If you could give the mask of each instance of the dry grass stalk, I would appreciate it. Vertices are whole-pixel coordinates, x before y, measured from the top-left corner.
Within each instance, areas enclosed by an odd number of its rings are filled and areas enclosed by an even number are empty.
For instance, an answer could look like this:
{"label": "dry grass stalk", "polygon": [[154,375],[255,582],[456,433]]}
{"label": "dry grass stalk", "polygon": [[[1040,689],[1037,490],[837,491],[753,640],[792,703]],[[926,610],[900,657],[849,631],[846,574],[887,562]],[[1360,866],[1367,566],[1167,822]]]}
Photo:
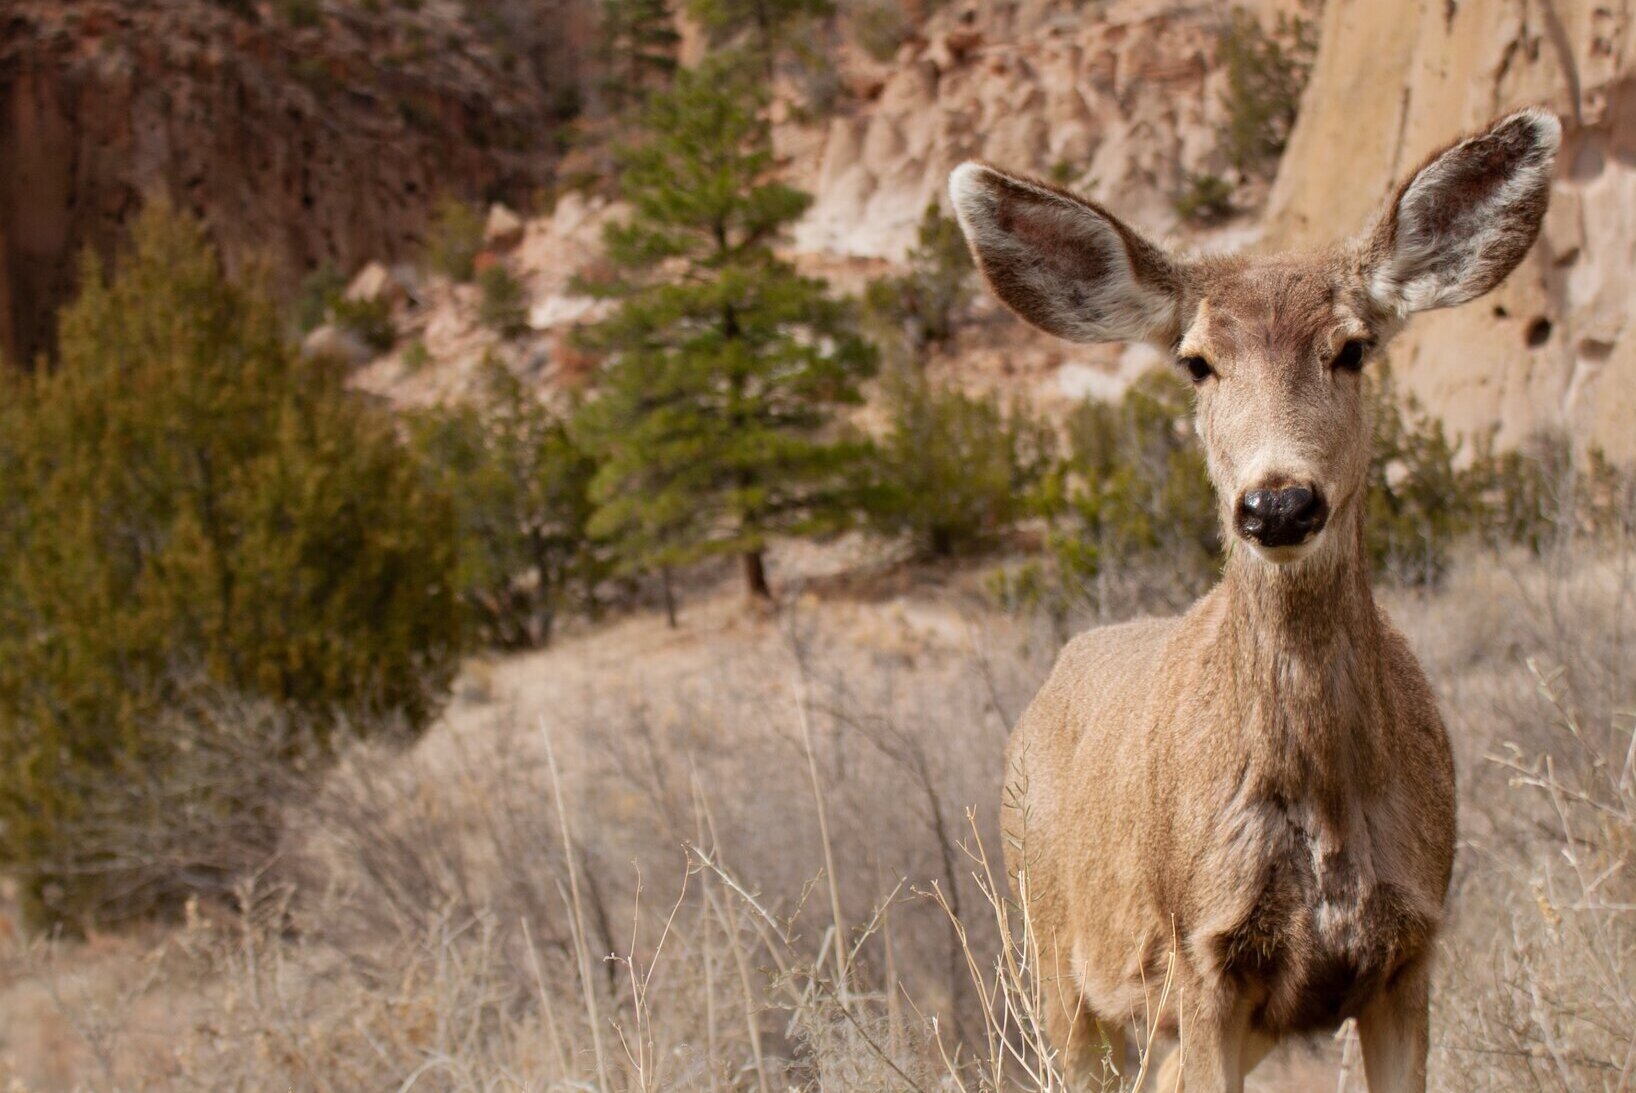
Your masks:
{"label": "dry grass stalk", "polygon": [[589,949],[586,941],[585,918],[580,890],[575,844],[570,829],[562,784],[548,727],[542,715],[539,725],[545,751],[569,881],[572,933],[582,995],[595,1058],[599,1093],[609,1093],[613,1088],[609,1079],[608,1065],[602,1041],[601,1026],[595,987],[591,977]]}

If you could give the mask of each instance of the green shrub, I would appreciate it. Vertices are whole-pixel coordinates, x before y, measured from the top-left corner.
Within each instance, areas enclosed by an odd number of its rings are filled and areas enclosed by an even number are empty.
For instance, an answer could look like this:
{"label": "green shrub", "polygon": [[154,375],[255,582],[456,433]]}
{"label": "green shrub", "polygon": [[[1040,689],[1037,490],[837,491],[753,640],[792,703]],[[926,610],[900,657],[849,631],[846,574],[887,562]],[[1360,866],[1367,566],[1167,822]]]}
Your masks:
{"label": "green shrub", "polygon": [[1436,584],[1448,569],[1451,548],[1458,537],[1477,527],[1483,506],[1481,479],[1455,469],[1459,446],[1448,438],[1441,421],[1427,414],[1413,396],[1398,396],[1390,371],[1384,365],[1369,378],[1375,421],[1375,445],[1368,477],[1368,497],[1365,524],[1368,551],[1375,571],[1408,585]]}
{"label": "green shrub", "polygon": [[385,298],[370,300],[352,300],[338,297],[331,302],[330,313],[335,324],[357,336],[370,349],[381,354],[391,349],[396,340],[397,332],[392,316],[390,303]]}
{"label": "green shrub", "polygon": [[1576,455],[1570,435],[1559,431],[1543,431],[1530,437],[1521,447],[1499,453],[1484,445],[1468,474],[1482,494],[1481,527],[1484,538],[1493,545],[1518,545],[1539,556],[1575,538],[1621,541],[1636,533],[1636,472],[1614,465],[1598,447]]}
{"label": "green shrub", "polygon": [[917,230],[917,243],[908,253],[906,274],[878,279],[868,285],[864,297],[865,319],[887,344],[900,344],[910,357],[921,355],[930,346],[946,342],[952,336],[960,313],[972,297],[973,260],[959,225],[933,202],[927,205]]}
{"label": "green shrub", "polygon": [[1104,574],[1139,567],[1171,573],[1184,594],[1195,594],[1207,586],[1219,566],[1220,540],[1215,507],[1202,450],[1192,431],[1190,393],[1166,370],[1157,370],[1137,380],[1118,404],[1089,400],[1076,409],[1067,423],[1067,454],[1043,481],[1037,503],[1048,524],[1043,563],[1001,578],[995,589],[1013,606],[1032,606],[1062,617],[1072,607],[1105,608]]}
{"label": "green shrub", "polygon": [[1227,116],[1221,136],[1223,149],[1230,164],[1244,174],[1266,173],[1283,153],[1299,110],[1301,95],[1309,77],[1317,46],[1317,30],[1310,19],[1281,15],[1272,33],[1264,29],[1255,15],[1242,9],[1235,9],[1220,37],[1218,60],[1226,70],[1227,83],[1223,103]]}
{"label": "green shrub", "polygon": [[402,356],[402,362],[405,369],[412,373],[419,373],[432,362],[432,356],[423,339],[416,338],[405,349]]}
{"label": "green shrub", "polygon": [[852,37],[865,52],[876,61],[887,62],[895,58],[900,47],[910,34],[912,30],[898,0],[867,0],[849,8]]}
{"label": "green shrub", "polygon": [[297,328],[302,334],[306,334],[326,321],[335,302],[340,299],[347,285],[347,278],[333,262],[325,261],[310,272],[302,279],[293,304]]}
{"label": "green shrub", "polygon": [[297,28],[310,28],[318,26],[322,19],[322,6],[320,0],[278,0],[276,9],[281,17],[290,25]]}
{"label": "green shrub", "polygon": [[1233,186],[1217,174],[1188,174],[1182,193],[1173,202],[1176,211],[1183,219],[1205,224],[1219,222],[1232,214]]}
{"label": "green shrub", "polygon": [[528,330],[527,311],[522,284],[502,265],[496,264],[485,269],[478,277],[480,291],[479,321],[505,338],[517,337]]}
{"label": "green shrub", "polygon": [[1536,434],[1518,448],[1498,453],[1481,443],[1469,464],[1461,467],[1459,444],[1449,439],[1441,422],[1424,411],[1414,397],[1398,395],[1390,372],[1382,368],[1373,379],[1377,442],[1369,475],[1368,547],[1376,572],[1403,584],[1436,584],[1446,572],[1457,540],[1474,534],[1491,547],[1521,546],[1538,556],[1573,540],[1626,541],[1636,527],[1636,473],[1613,465],[1599,448],[1576,453],[1569,435],[1549,431]]}
{"label": "green shrub", "polygon": [[1521,545],[1537,556],[1565,540],[1573,469],[1573,456],[1570,438],[1559,432],[1543,432],[1529,438],[1522,447],[1497,453],[1486,448],[1479,453],[1474,473],[1480,477],[1487,503],[1482,520],[1484,537],[1493,545]]}
{"label": "green shrub", "polygon": [[444,198],[435,208],[425,244],[424,259],[428,267],[458,282],[469,282],[474,275],[476,259],[483,246],[484,221],[478,210],[468,203],[452,198]]}
{"label": "green shrub", "polygon": [[868,509],[869,523],[887,535],[907,535],[920,557],[942,557],[973,552],[993,544],[1028,513],[1031,496],[1049,461],[1052,446],[1049,430],[1019,407],[1006,412],[993,399],[973,396],[931,383],[916,371],[902,370],[886,379],[884,394],[890,416],[887,430],[877,445]]}
{"label": "green shrub", "polygon": [[[139,915],[204,883],[200,869],[153,877],[103,844],[80,838],[98,799],[171,778],[180,747],[164,728],[191,681],[274,703],[310,724],[320,744],[338,721],[362,731],[396,720],[418,728],[436,711],[454,670],[458,641],[452,513],[416,472],[390,420],[350,392],[334,368],[304,360],[284,340],[279,316],[260,294],[226,283],[198,224],[155,203],[137,221],[133,248],[107,283],[95,259],[84,260],[81,297],[62,314],[59,367],[35,376],[8,375],[0,452],[0,863],[16,874],[34,920]],[[201,785],[188,791],[196,808],[232,814],[240,805]]]}
{"label": "green shrub", "polygon": [[476,635],[487,644],[503,648],[535,647],[549,642],[557,616],[567,607],[595,613],[597,586],[609,569],[586,531],[592,511],[589,490],[596,463],[573,442],[563,419],[543,405],[503,365],[486,362],[483,390],[474,401],[422,412],[411,424],[415,448],[437,491],[453,498],[459,530],[459,590]]}
{"label": "green shrub", "polygon": [[1593,447],[1585,454],[1578,497],[1580,513],[1578,527],[1592,538],[1617,542],[1627,542],[1636,536],[1636,469],[1614,465],[1600,447]]}

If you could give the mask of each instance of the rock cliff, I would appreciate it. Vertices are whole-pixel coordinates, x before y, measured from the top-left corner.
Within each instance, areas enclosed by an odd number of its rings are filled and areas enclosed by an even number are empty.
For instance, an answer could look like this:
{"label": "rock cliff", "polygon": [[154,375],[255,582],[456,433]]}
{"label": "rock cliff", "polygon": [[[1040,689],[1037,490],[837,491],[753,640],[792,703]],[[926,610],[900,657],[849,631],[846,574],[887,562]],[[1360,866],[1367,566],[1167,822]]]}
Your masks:
{"label": "rock cliff", "polygon": [[1566,133],[1550,210],[1540,242],[1526,261],[1495,294],[1463,309],[1421,316],[1390,354],[1397,375],[1455,430],[1467,436],[1492,430],[1501,445],[1515,445],[1540,428],[1562,428],[1624,460],[1636,459],[1636,339],[1629,328],[1636,281],[1636,48],[1630,12],[1618,5],[1564,0],[1522,4],[1499,0],[1327,0],[1317,62],[1268,207],[1268,241],[1297,244],[1321,239],[1339,225],[1363,224],[1391,182],[1448,139],[1515,105],[1543,102],[1563,116]]}
{"label": "rock cliff", "polygon": [[[405,252],[416,240],[430,205],[440,192],[522,199],[549,175],[557,118],[570,103],[590,30],[588,1],[516,0],[467,5],[448,0],[382,4],[348,0],[8,0],[0,17],[0,357],[25,361],[46,344],[56,308],[71,293],[75,252],[86,243],[106,251],[143,195],[159,191],[201,215],[233,267],[257,253],[272,258],[287,279],[325,259],[346,267]],[[550,28],[547,36],[513,32],[512,24]]]}

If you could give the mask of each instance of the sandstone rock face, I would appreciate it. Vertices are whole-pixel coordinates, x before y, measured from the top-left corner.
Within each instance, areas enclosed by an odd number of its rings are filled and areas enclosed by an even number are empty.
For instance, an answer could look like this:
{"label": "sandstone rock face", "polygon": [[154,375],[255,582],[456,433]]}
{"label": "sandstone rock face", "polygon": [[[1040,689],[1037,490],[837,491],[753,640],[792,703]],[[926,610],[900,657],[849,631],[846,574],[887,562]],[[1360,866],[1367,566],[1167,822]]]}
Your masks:
{"label": "sandstone rock face", "polygon": [[798,249],[898,259],[915,238],[915,225],[928,201],[941,200],[950,170],[963,159],[982,159],[1072,186],[1156,227],[1176,221],[1170,207],[1187,170],[1204,170],[1215,146],[1209,139],[1220,96],[1209,69],[1214,21],[1206,10],[1178,10],[1167,3],[1122,2],[1096,6],[1097,15],[1085,15],[1079,5],[1055,0],[1028,0],[1017,5],[964,3],[941,10],[882,73],[879,97],[864,110],[834,118],[804,168],[816,202],[794,238]]}
{"label": "sandstone rock face", "polygon": [[[323,0],[311,25],[292,25],[283,5],[190,0],[7,0],[0,15],[0,357],[24,361],[46,345],[56,309],[71,292],[75,252],[86,243],[107,252],[146,193],[161,192],[201,216],[233,268],[253,255],[269,256],[289,281],[322,259],[350,269],[371,258],[392,259],[415,248],[429,207],[439,193],[524,195],[549,174],[557,109],[553,95],[578,80],[575,58],[589,39],[588,0],[511,0],[464,7],[438,0],[412,5]],[[528,13],[554,34],[555,53],[514,52],[516,37],[481,22]]]}
{"label": "sandstone rock face", "polygon": [[551,215],[530,222],[514,257],[530,299],[529,326],[536,331],[548,331],[603,317],[611,307],[607,302],[574,292],[574,278],[590,271],[601,260],[604,228],[623,213],[623,208],[600,197],[570,191],[559,200]]}
{"label": "sandstone rock face", "polygon": [[356,302],[374,302],[383,300],[390,305],[400,304],[410,295],[406,282],[380,261],[372,261],[366,265],[354,276],[345,289],[343,295],[346,300]]}
{"label": "sandstone rock face", "polygon": [[1581,444],[1597,443],[1618,459],[1636,459],[1636,333],[1630,329],[1636,286],[1636,48],[1630,14],[1614,5],[1564,1],[1527,6],[1504,0],[1327,0],[1317,63],[1269,205],[1269,242],[1318,243],[1366,224],[1394,180],[1450,139],[1511,107],[1542,102],[1563,116],[1566,132],[1551,209],[1539,244],[1508,281],[1489,297],[1460,309],[1423,315],[1392,348],[1391,363],[1399,378],[1456,431],[1468,436],[1492,431],[1498,444],[1511,447],[1541,428],[1567,428]]}
{"label": "sandstone rock face", "polygon": [[[941,200],[949,169],[966,158],[980,158],[1068,185],[1158,232],[1176,224],[1173,202],[1190,172],[1227,173],[1215,138],[1222,118],[1223,77],[1214,64],[1216,34],[1224,14],[1205,5],[1185,5],[1157,0],[1121,0],[1093,5],[1047,0],[1002,4],[968,0],[940,10],[878,75],[880,93],[865,109],[833,118],[815,149],[788,135],[784,143],[803,157],[804,181],[817,200],[795,237],[798,249],[898,259],[913,241],[915,225],[929,200]],[[1293,5],[1265,2],[1250,7],[1269,12]]]}
{"label": "sandstone rock face", "polygon": [[487,246],[496,250],[508,250],[514,247],[523,237],[525,225],[520,217],[507,206],[501,203],[495,203],[490,206],[484,229],[484,241]]}

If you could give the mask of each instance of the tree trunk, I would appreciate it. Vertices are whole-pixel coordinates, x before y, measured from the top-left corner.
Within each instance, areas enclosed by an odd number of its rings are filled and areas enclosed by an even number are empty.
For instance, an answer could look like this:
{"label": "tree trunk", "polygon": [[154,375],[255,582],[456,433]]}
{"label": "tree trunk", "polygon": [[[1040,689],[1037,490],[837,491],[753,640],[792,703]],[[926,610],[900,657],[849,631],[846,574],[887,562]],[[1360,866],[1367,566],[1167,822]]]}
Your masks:
{"label": "tree trunk", "polygon": [[677,618],[677,612],[670,567],[662,567],[660,572],[662,595],[668,629],[676,629],[678,625]]}
{"label": "tree trunk", "polygon": [[559,588],[553,576],[544,539],[538,531],[531,531],[529,537],[536,579],[528,635],[531,647],[545,649],[551,642],[555,614],[558,606]]}
{"label": "tree trunk", "polygon": [[747,593],[753,599],[768,600],[772,598],[765,571],[763,551],[753,550],[743,553],[743,568]]}

